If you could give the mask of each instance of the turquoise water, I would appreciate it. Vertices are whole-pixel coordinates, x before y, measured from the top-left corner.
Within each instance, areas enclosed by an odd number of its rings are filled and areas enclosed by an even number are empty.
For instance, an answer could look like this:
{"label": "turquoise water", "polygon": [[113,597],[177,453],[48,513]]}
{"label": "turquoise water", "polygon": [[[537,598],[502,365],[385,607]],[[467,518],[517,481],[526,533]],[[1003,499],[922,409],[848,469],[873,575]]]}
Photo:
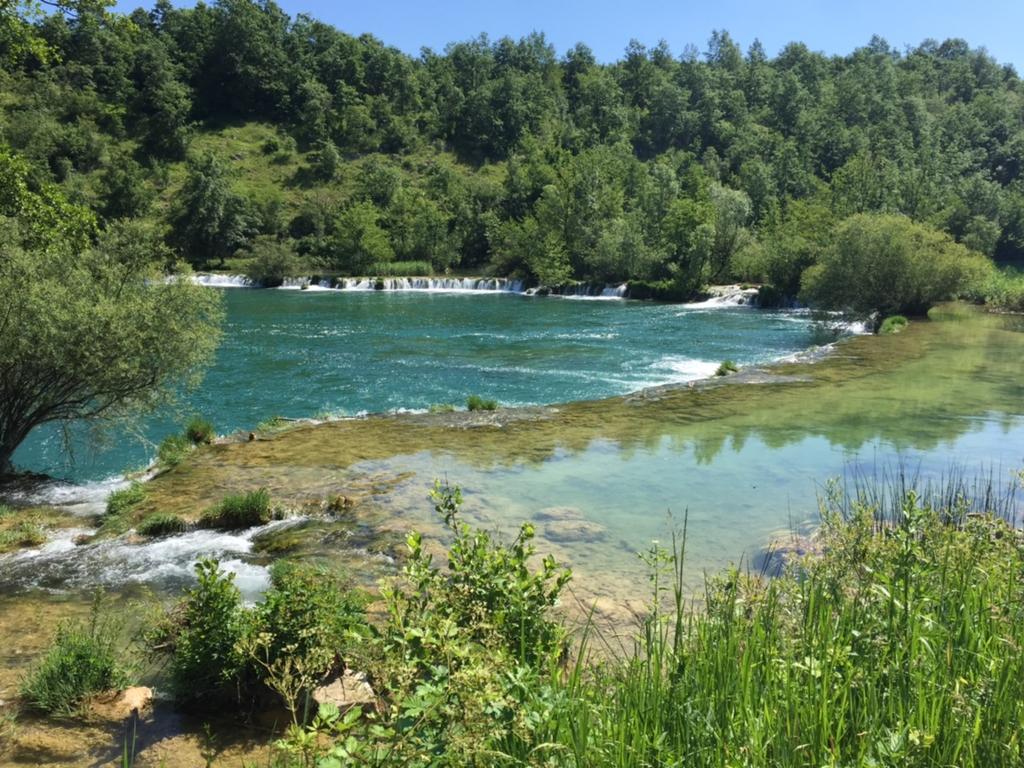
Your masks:
{"label": "turquoise water", "polygon": [[[619,607],[645,594],[648,573],[636,555],[688,521],[688,586],[699,593],[701,575],[738,561],[755,568],[769,540],[815,525],[818,497],[829,478],[902,472],[936,482],[957,472],[1005,488],[1024,459],[1024,319],[970,313],[958,319],[916,323],[898,336],[856,338],[823,360],[781,370],[796,376],[771,383],[679,388],[655,396],[572,403],[539,414],[508,411],[469,429],[446,417],[381,417],[286,431],[271,439],[228,444],[198,452],[185,468],[154,479],[149,491],[163,510],[191,515],[227,494],[263,486],[293,510],[340,493],[355,496],[370,525],[400,540],[413,528],[435,542],[443,535],[427,492],[437,477],[462,487],[469,521],[509,534],[524,520],[536,521],[539,549],[574,567],[580,599],[606,598]],[[221,430],[251,426],[271,413],[305,417],[322,410],[383,411],[457,400],[474,391],[515,404],[581,400],[705,374],[726,356],[742,362],[779,357],[814,342],[812,326],[799,315],[635,303],[533,299],[521,296],[240,292],[228,294],[230,324],[217,364],[191,405],[215,418]],[[267,586],[266,559],[253,551],[254,532],[199,531],[142,543],[123,537],[76,548],[74,530],[61,532],[41,550],[0,557],[0,593],[41,587],[58,590],[142,584],[174,593],[191,580],[197,557],[218,556],[249,597]],[[79,477],[104,476],[147,453],[133,440],[100,455]],[[108,484],[46,490],[51,503],[85,501],[100,509]],[[354,556],[329,534],[321,542],[312,534],[307,554],[329,560]],[[559,516],[598,528],[593,537],[568,537],[557,526]],[[1018,491],[1010,513],[1024,523],[1024,490]],[[175,422],[150,421],[153,438]],[[53,446],[34,445],[42,461]]]}
{"label": "turquoise water", "polygon": [[78,481],[97,480],[143,465],[154,455],[154,445],[197,412],[213,421],[219,433],[251,428],[274,415],[296,418],[424,408],[441,403],[463,404],[470,393],[493,398],[505,405],[547,404],[599,398],[634,391],[644,387],[706,377],[726,358],[744,364],[773,360],[809,347],[814,340],[810,319],[799,314],[716,307],[694,308],[643,302],[543,298],[501,293],[346,292],[225,290],[227,315],[223,343],[199,390],[186,396],[179,409],[148,416],[135,431],[119,430],[97,445],[97,436],[79,428],[70,434],[74,463],[67,462],[62,431],[53,428],[37,430],[13,457],[17,467]]}

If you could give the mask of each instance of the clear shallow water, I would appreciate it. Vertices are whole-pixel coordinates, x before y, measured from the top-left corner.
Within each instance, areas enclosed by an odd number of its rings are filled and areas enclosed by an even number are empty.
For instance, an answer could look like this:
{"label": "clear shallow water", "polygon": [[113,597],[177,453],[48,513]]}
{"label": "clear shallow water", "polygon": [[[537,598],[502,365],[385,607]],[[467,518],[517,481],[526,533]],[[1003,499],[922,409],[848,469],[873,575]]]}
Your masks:
{"label": "clear shallow water", "polygon": [[814,341],[808,317],[787,312],[760,312],[745,308],[695,308],[639,302],[556,299],[501,293],[446,294],[440,293],[227,290],[225,294],[227,318],[222,346],[200,389],[185,398],[179,413],[159,413],[144,420],[137,434],[120,431],[96,449],[96,437],[85,430],[72,431],[73,464],[66,462],[62,432],[53,428],[37,430],[13,457],[17,467],[80,481],[99,480],[146,464],[155,451],[152,446],[196,412],[212,420],[220,433],[251,428],[273,415],[295,418],[426,408],[435,403],[463,404],[469,394],[480,394],[510,406],[567,402],[618,395],[646,387],[707,377],[724,358],[745,364],[777,359],[808,347]]}

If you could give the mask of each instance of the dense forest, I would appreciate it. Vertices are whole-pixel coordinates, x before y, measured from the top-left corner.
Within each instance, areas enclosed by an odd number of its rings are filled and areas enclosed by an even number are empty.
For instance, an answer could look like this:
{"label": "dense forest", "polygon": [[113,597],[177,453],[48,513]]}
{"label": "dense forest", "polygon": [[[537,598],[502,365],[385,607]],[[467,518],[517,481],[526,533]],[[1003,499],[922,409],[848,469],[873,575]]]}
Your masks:
{"label": "dense forest", "polygon": [[881,214],[875,228],[915,222],[908,236],[938,230],[971,251],[1009,262],[1024,256],[1024,88],[1017,73],[961,40],[927,41],[901,52],[879,37],[846,56],[827,56],[793,42],[772,58],[756,40],[745,53],[727,32],[714,32],[703,51],[629,42],[620,61],[604,64],[582,43],[560,56],[541,34],[493,41],[484,36],[411,57],[366,34],[357,38],[302,14],[292,19],[270,0],[224,0],[183,10],[161,0],[152,9],[117,15],[93,3],[75,3],[50,13],[4,12],[0,36],[0,140],[30,165],[32,183],[57,182],[69,200],[92,209],[102,228],[119,219],[144,219],[182,259],[204,268],[242,264],[268,280],[290,273],[360,274],[432,270],[514,275],[548,285],[571,281],[668,281],[687,287],[728,279],[770,282],[783,294],[796,295],[803,274],[840,234],[872,226],[861,215]]}

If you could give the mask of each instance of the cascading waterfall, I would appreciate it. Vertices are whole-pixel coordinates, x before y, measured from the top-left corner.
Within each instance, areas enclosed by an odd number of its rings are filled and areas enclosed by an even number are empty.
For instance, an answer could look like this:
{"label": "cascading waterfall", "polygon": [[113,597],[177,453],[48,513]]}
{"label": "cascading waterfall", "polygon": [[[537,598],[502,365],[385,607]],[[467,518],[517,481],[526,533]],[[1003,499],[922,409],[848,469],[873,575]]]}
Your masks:
{"label": "cascading waterfall", "polygon": [[223,288],[248,288],[259,287],[252,280],[243,275],[230,275],[203,273],[198,273],[193,276],[193,281],[204,286]]}
{"label": "cascading waterfall", "polygon": [[[458,277],[393,277],[371,278],[367,277],[324,279],[309,277],[290,277],[284,279],[278,289],[316,291],[328,290],[341,291],[409,291],[457,293],[489,293],[498,292],[530,295],[541,294],[577,298],[623,299],[628,297],[628,284],[609,285],[581,283],[548,289],[527,288],[524,280],[512,278]],[[192,277],[195,282],[205,286],[223,288],[260,288],[260,284],[243,275],[228,275],[205,273],[198,273]]]}
{"label": "cascading waterfall", "polygon": [[469,278],[397,277],[390,278],[339,278],[333,287],[340,290],[359,290],[460,292],[496,292],[523,293],[526,287],[522,280],[503,278]]}

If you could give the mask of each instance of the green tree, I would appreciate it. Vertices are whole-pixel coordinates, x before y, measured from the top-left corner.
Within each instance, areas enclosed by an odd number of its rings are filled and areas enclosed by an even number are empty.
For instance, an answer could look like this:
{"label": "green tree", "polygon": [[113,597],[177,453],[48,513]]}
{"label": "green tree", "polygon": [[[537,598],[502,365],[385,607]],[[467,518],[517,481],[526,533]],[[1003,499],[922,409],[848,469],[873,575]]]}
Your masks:
{"label": "green tree", "polygon": [[982,256],[953,241],[948,235],[901,216],[872,214],[858,214],[847,219],[840,226],[832,246],[822,257],[820,261],[805,272],[803,282],[804,295],[813,305],[828,309],[846,310],[861,315],[876,313],[882,316],[900,314],[923,315],[934,303],[956,297],[959,292],[967,289],[990,269],[990,262]]}
{"label": "green tree", "polygon": [[139,217],[145,214],[153,198],[153,193],[146,185],[146,176],[142,166],[125,153],[114,157],[104,170],[100,178],[99,191],[102,202],[100,211],[106,219],[132,218]]}
{"label": "green tree", "polygon": [[246,267],[246,275],[255,282],[267,287],[281,286],[285,278],[293,275],[296,267],[296,256],[290,244],[270,236],[259,236],[252,242],[252,256]]}
{"label": "green tree", "polygon": [[[161,260],[162,245],[152,233],[136,223],[114,224],[92,245],[88,216],[62,202],[58,192],[48,189],[41,194],[30,192],[25,182],[26,170],[8,156],[0,156],[0,175],[15,182],[0,204],[0,292],[5,298],[0,318],[0,471],[10,471],[13,452],[34,428],[46,423],[85,420],[99,422],[139,411],[167,398],[175,384],[194,379],[211,357],[218,339],[221,314],[219,295],[195,285],[183,273],[168,281],[153,266]],[[40,232],[41,226],[54,213],[72,219],[63,231]]]}
{"label": "green tree", "polygon": [[172,240],[186,259],[194,263],[206,263],[216,260],[223,264],[225,259],[247,244],[254,226],[246,201],[231,191],[229,181],[219,162],[213,155],[204,155],[189,161],[188,177],[178,197],[172,217]]}
{"label": "green tree", "polygon": [[365,275],[375,264],[393,260],[394,252],[388,238],[388,234],[379,224],[380,214],[377,208],[370,202],[357,202],[348,207],[338,218],[333,236],[329,239],[327,259],[331,266],[354,275]]}

